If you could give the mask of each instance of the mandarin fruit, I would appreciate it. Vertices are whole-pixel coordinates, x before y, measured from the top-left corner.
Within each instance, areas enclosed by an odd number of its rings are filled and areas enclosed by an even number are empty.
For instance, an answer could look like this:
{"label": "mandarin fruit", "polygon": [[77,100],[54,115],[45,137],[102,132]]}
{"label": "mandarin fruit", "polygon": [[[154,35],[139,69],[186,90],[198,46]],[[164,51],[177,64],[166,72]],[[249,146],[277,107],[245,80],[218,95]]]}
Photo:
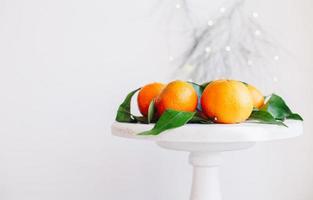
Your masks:
{"label": "mandarin fruit", "polygon": [[192,85],[186,82],[178,80],[175,81],[171,82],[163,89],[163,90],[156,100],[155,105],[156,105],[157,113],[158,116],[161,116],[165,110],[169,109],[181,111],[192,112],[196,111],[198,99],[197,94],[195,90]]}
{"label": "mandarin fruit", "polygon": [[247,85],[249,92],[250,90],[250,93],[252,97],[253,102],[253,106],[256,108],[261,108],[264,104],[264,97],[260,91],[256,88],[253,86],[249,84]]}
{"label": "mandarin fruit", "polygon": [[242,82],[233,80],[218,80],[214,81],[207,85],[203,92],[201,99],[201,104],[203,113],[208,117],[213,119],[219,123],[237,123],[245,121],[250,115],[253,109],[253,103],[252,98],[248,89]]}
{"label": "mandarin fruit", "polygon": [[150,106],[151,101],[154,101],[164,88],[165,86],[164,84],[155,82],[156,83],[152,83],[148,84],[141,88],[141,89],[138,94],[137,101],[137,105],[138,103],[139,110],[143,116],[147,116],[148,114],[149,104]]}

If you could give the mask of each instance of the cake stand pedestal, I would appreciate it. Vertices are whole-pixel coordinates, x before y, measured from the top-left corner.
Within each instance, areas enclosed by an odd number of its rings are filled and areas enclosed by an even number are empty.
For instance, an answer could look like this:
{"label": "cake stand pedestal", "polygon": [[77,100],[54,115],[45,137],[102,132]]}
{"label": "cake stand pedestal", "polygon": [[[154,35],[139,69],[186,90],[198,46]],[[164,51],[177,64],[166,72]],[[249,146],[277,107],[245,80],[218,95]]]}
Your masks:
{"label": "cake stand pedestal", "polygon": [[173,150],[185,151],[189,152],[189,161],[193,168],[193,173],[192,186],[190,200],[222,200],[222,196],[219,181],[219,167],[221,163],[221,156],[222,152],[246,149],[251,147],[258,142],[284,139],[291,138],[301,135],[303,131],[303,126],[301,121],[295,121],[287,120],[285,123],[288,127],[273,125],[248,123],[234,124],[211,124],[207,125],[197,124],[189,124],[179,128],[166,131],[157,136],[144,136],[136,135],[140,132],[151,129],[153,125],[122,123],[114,122],[111,128],[113,135],[127,138],[154,141],[161,147]]}

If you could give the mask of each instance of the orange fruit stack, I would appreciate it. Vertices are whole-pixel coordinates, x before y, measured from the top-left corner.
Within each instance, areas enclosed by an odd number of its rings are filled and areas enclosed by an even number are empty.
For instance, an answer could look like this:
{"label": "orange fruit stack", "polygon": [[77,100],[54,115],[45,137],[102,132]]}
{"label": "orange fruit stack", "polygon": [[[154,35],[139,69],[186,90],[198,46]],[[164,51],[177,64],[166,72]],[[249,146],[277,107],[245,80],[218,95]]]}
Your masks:
{"label": "orange fruit stack", "polygon": [[[261,108],[264,104],[264,98],[260,91],[253,86],[244,83],[240,81],[232,80],[218,80],[210,82],[205,88],[200,99],[203,114],[212,119],[218,123],[239,123],[245,121],[251,115],[253,108]],[[176,80],[166,85],[161,83],[152,83],[145,86],[139,92],[137,100],[139,109],[143,116],[147,116],[150,103],[154,100],[157,117],[159,117],[163,114],[165,110],[170,109],[179,111],[194,112],[196,111],[198,102],[198,96],[192,84],[184,81]]]}

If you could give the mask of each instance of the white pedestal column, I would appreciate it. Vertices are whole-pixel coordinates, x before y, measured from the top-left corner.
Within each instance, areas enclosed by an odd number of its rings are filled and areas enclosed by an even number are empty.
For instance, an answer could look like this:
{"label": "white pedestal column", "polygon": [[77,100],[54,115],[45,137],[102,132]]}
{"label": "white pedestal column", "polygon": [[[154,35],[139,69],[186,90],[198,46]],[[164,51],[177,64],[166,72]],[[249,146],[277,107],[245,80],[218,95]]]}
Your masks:
{"label": "white pedestal column", "polygon": [[221,153],[217,152],[192,152],[189,157],[189,161],[193,168],[193,173],[192,188],[191,193],[190,200],[222,200],[221,189],[220,191],[219,174],[219,166],[221,162]]}

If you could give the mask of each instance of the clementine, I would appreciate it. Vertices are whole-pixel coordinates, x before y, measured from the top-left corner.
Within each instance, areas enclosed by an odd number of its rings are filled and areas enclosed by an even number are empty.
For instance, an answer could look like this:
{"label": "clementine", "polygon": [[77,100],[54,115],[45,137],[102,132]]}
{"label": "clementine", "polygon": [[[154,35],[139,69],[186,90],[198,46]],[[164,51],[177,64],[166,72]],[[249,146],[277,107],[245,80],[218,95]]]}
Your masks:
{"label": "clementine", "polygon": [[245,121],[250,115],[253,109],[253,103],[252,98],[248,89],[242,82],[233,80],[218,80],[214,81],[207,85],[203,92],[201,99],[201,104],[203,113],[210,118],[214,119],[217,123],[237,123]]}
{"label": "clementine", "polygon": [[152,83],[148,84],[141,88],[141,89],[138,94],[137,101],[137,105],[138,103],[139,110],[143,116],[147,116],[148,114],[149,104],[150,106],[151,101],[154,101],[155,99],[161,92],[164,88],[165,86],[164,84],[155,82],[156,83]]}
{"label": "clementine", "polygon": [[253,86],[249,84],[247,86],[251,94],[253,102],[253,106],[256,108],[261,108],[264,104],[264,97],[260,91],[258,89]]}
{"label": "clementine", "polygon": [[165,110],[170,109],[181,111],[192,112],[196,110],[198,99],[197,94],[195,90],[191,84],[183,81],[177,80],[170,83],[163,89],[161,93],[156,100],[155,105],[156,105],[157,113],[158,116],[161,116]]}

